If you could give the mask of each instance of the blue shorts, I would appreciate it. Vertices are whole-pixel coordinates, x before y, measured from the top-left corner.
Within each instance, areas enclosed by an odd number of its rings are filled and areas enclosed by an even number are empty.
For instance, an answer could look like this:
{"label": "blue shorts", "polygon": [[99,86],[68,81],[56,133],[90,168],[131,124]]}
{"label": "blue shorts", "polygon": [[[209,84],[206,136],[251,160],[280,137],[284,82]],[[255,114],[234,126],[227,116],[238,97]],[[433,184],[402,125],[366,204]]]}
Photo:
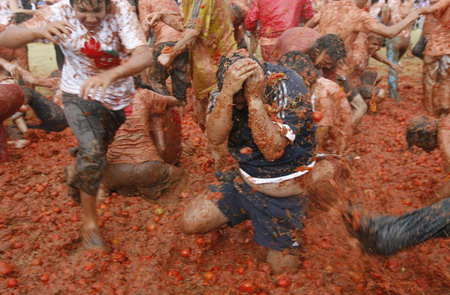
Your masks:
{"label": "blue shorts", "polygon": [[239,224],[244,221],[251,220],[255,231],[255,242],[260,245],[279,251],[283,251],[287,249],[294,249],[300,247],[299,240],[300,233],[303,227],[302,221],[305,215],[306,202],[307,200],[306,196],[294,196],[281,198],[271,197],[263,193],[254,191],[248,184],[246,184],[236,171],[229,173],[217,173],[218,180],[222,183],[220,185],[210,186],[212,191],[221,192],[224,196],[218,201],[218,205],[223,214],[229,219],[228,225],[232,227]]}

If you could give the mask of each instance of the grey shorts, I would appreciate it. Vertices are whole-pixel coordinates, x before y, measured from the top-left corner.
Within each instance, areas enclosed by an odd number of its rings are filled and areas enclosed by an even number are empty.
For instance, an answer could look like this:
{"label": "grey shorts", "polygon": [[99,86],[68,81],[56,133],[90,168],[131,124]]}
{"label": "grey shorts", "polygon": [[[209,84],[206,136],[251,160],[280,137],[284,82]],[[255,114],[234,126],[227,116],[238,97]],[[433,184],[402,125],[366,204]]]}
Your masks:
{"label": "grey shorts", "polygon": [[126,118],[123,110],[115,111],[110,110],[97,101],[85,100],[74,94],[63,93],[63,99],[64,113],[68,123],[79,144],[75,152],[76,160],[76,174],[70,184],[73,187],[75,187],[91,195],[95,195],[99,186],[101,180],[106,166],[106,154],[108,145],[113,141],[117,129],[124,123]]}

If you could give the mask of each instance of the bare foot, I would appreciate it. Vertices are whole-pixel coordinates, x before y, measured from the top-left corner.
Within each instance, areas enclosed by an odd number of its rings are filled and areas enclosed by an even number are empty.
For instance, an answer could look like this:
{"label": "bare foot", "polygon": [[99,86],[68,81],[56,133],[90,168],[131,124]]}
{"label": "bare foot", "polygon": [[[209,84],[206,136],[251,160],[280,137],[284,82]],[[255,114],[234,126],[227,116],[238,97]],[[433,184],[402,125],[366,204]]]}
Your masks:
{"label": "bare foot", "polygon": [[100,249],[105,250],[106,248],[99,230],[98,227],[92,227],[88,228],[84,227],[82,231],[83,246],[86,248],[91,249]]}

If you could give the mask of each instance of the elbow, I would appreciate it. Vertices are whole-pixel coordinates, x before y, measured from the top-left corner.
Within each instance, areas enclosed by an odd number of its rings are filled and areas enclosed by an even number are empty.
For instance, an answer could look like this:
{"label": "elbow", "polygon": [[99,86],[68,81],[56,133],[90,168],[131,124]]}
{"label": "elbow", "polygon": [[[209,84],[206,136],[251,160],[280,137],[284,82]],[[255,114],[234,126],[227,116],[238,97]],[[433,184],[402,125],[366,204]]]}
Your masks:
{"label": "elbow", "polygon": [[213,145],[219,145],[223,143],[224,143],[227,138],[227,136],[222,136],[224,135],[217,134],[217,132],[207,130],[209,129],[207,127],[206,130],[206,136],[210,144],[211,143]]}

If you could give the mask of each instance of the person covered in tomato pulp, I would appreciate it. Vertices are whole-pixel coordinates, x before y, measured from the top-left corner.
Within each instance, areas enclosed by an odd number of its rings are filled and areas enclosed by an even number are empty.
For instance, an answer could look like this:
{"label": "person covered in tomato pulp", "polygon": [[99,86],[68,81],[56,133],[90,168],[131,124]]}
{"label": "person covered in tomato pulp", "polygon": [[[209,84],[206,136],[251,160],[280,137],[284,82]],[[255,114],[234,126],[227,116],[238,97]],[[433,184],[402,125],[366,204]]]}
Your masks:
{"label": "person covered in tomato pulp", "polygon": [[[312,119],[312,110],[307,88],[301,77],[293,71],[280,65],[259,62],[255,57],[241,48],[222,57],[217,74],[218,90],[212,93],[209,104],[206,125],[206,134],[212,144],[220,145],[227,140],[229,153],[238,161],[239,170],[217,172],[217,183],[210,186],[209,190],[188,205],[181,220],[181,229],[187,233],[208,232],[224,224],[234,226],[246,220],[251,220],[255,229],[255,241],[268,249],[267,260],[274,274],[297,271],[299,262],[296,256],[300,247],[299,236],[302,230],[305,207],[308,195],[305,182],[320,178],[320,172],[326,161],[316,162],[315,156],[316,144],[315,132],[316,126]],[[215,191],[220,197],[212,199],[208,196]],[[328,173],[326,177],[334,177],[333,173]]]}
{"label": "person covered in tomato pulp", "polygon": [[78,147],[71,152],[76,158],[76,162],[67,168],[67,182],[73,190],[79,191],[84,215],[82,232],[84,245],[90,248],[105,247],[97,224],[95,208],[96,196],[105,168],[107,147],[112,141],[116,131],[125,120],[124,108],[130,104],[134,93],[133,81],[131,77],[150,65],[152,56],[136,16],[128,2],[117,0],[63,0],[40,11],[22,26],[10,27],[0,34],[0,43],[9,48],[15,48],[34,41],[46,39],[61,46],[62,51],[66,57],[62,71],[61,86],[63,93],[63,104],[65,117],[78,142]]}

